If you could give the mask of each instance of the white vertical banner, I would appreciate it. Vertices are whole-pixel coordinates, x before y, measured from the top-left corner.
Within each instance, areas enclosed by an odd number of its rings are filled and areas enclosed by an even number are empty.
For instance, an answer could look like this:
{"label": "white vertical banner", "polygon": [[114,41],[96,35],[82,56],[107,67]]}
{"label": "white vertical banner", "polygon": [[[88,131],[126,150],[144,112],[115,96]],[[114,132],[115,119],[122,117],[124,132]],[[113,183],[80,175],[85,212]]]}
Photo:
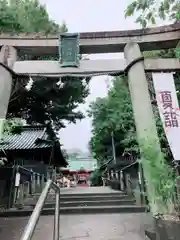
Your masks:
{"label": "white vertical banner", "polygon": [[162,120],[165,133],[174,158],[174,160],[179,161],[180,159],[180,111],[174,81],[173,73],[152,73],[153,80],[156,96],[157,103],[161,119]]}

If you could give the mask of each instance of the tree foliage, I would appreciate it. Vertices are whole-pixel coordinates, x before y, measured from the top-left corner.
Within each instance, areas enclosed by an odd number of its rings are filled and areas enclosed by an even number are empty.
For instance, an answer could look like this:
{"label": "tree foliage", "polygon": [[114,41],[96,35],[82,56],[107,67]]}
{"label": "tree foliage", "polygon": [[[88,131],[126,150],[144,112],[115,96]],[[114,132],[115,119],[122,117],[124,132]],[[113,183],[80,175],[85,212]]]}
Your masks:
{"label": "tree foliage", "polygon": [[0,32],[5,33],[35,33],[52,34],[56,34],[60,32],[61,31],[65,32],[67,31],[67,27],[65,23],[61,25],[56,24],[55,22],[50,19],[47,11],[45,6],[41,5],[39,1],[37,0],[1,0],[0,3],[0,12],[1,16],[0,21]]}
{"label": "tree foliage", "polygon": [[99,98],[94,102],[90,106],[89,116],[92,117],[92,127],[93,125],[92,133],[92,137],[90,143],[91,149],[94,155],[94,157],[103,162],[108,156],[112,156],[112,140],[111,136],[113,131],[114,135],[116,153],[118,156],[122,155],[125,151],[129,151],[132,153],[136,153],[138,152],[135,129],[135,126],[133,118],[132,107],[127,86],[128,85],[124,82],[128,79],[120,77],[116,77],[113,81],[113,87],[108,91],[108,96],[103,98]]}
{"label": "tree foliage", "polygon": [[[83,103],[89,91],[88,86],[88,80],[83,85],[82,79],[68,78],[62,78],[60,81],[60,84],[57,84],[60,80],[56,78],[53,79],[46,78],[34,81],[33,85],[30,91],[27,91],[26,88],[19,88],[14,95],[10,100],[8,112],[8,117],[12,118],[17,117],[25,119],[29,123],[36,124],[34,123],[39,123],[43,124],[52,121],[54,126],[58,129],[58,128],[63,127],[63,120],[65,120],[76,123],[76,119],[81,119],[84,117],[82,113],[75,110],[79,103]],[[14,100],[11,99],[14,98]]]}
{"label": "tree foliage", "polygon": [[[64,127],[63,120],[66,120],[75,123],[77,119],[81,119],[84,117],[81,112],[75,111],[79,103],[83,103],[89,92],[88,84],[90,79],[87,79],[71,77],[53,78],[40,77],[36,78],[32,78],[31,87],[28,91],[26,87],[26,82],[14,81],[13,88],[9,105],[7,118],[20,118],[25,119],[27,123],[34,124],[40,123],[41,124],[52,122],[57,130],[62,127]],[[0,21],[0,32],[13,34],[26,33],[36,33],[46,35],[58,34],[63,31],[63,32],[67,31],[66,23],[59,25],[50,19],[45,7],[46,6],[41,5],[38,0],[0,0],[0,12],[1,16]],[[21,55],[19,59],[30,60],[42,59],[58,60],[58,52],[56,56],[41,56]]]}
{"label": "tree foliage", "polygon": [[127,9],[125,11],[125,16],[128,17],[134,15],[136,12],[138,16],[135,21],[141,25],[141,26],[146,27],[149,23],[154,24],[155,24],[157,19],[178,21],[179,19],[180,21],[180,1],[178,0],[158,0],[160,1],[152,0],[133,0],[133,2],[132,3],[128,5]]}
{"label": "tree foliage", "polygon": [[103,173],[100,169],[96,169],[91,173],[90,177],[91,185],[94,186],[102,186],[103,184],[102,178],[103,174]]}
{"label": "tree foliage", "polygon": [[[94,102],[90,105],[89,116],[92,117],[92,137],[90,141],[90,146],[94,157],[98,159],[100,163],[103,163],[108,157],[112,156],[112,139],[111,134],[114,133],[114,137],[116,153],[117,157],[121,156],[125,153],[129,153],[132,155],[139,156],[139,149],[137,141],[136,132],[132,108],[131,100],[129,91],[126,83],[127,79],[126,77],[116,77],[113,81],[113,86],[109,91],[107,97],[99,98]],[[169,148],[167,142],[157,108],[154,105],[154,111],[157,127],[162,149],[166,155],[166,156],[170,157],[171,153]]]}
{"label": "tree foliage", "polygon": [[21,132],[21,128],[24,124],[23,120],[16,118],[12,119],[7,120],[9,121],[5,121],[4,126],[4,134],[10,134],[14,132],[19,133]]}
{"label": "tree foliage", "polygon": [[[135,13],[137,17],[136,19],[136,23],[138,23],[144,28],[148,26],[150,24],[155,24],[158,19],[171,21],[176,22],[180,22],[180,1],[178,0],[161,0],[157,2],[158,1],[152,0],[143,0],[145,1],[137,0],[132,0],[134,1],[130,4],[129,4],[125,11],[125,17],[129,17],[135,15]],[[175,57],[179,58],[180,58],[180,41],[179,43],[173,51],[173,55],[175,55]],[[162,57],[173,57],[172,54],[172,50],[167,50],[163,52],[159,51]],[[154,55],[158,55],[157,54],[156,50]]]}

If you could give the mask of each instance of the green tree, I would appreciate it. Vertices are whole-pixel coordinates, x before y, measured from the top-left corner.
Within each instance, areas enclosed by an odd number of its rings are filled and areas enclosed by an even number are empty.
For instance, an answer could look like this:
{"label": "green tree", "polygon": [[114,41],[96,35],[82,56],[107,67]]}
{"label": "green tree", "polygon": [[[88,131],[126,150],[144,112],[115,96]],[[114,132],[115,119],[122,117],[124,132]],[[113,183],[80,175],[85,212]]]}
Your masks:
{"label": "green tree", "polygon": [[21,132],[21,128],[24,124],[23,120],[16,118],[12,119],[8,119],[10,120],[5,121],[4,126],[4,134],[9,134],[14,132],[18,133],[16,132]]}
{"label": "green tree", "polygon": [[[96,159],[102,164],[108,157],[112,156],[112,151],[111,134],[113,131],[114,135],[115,145],[117,157],[122,155],[123,153],[127,152],[133,155],[139,156],[139,149],[137,141],[135,125],[133,115],[131,100],[129,91],[126,83],[127,81],[126,77],[116,77],[113,81],[113,87],[109,91],[107,97],[99,98],[94,102],[90,105],[89,116],[92,117],[92,137],[90,141],[90,147],[93,154]],[[157,124],[158,133],[160,138],[161,146],[167,157],[171,157],[171,153],[169,149],[162,125],[159,116],[156,106],[154,106],[154,111]]]}
{"label": "green tree", "polygon": [[5,33],[33,33],[52,34],[56,34],[60,32],[61,31],[65,32],[67,31],[67,27],[65,23],[61,25],[56,24],[55,22],[50,19],[47,11],[45,6],[44,6],[37,0],[11,0],[9,1],[5,0],[1,0],[0,3],[0,12],[1,16],[0,23],[0,32]]}
{"label": "green tree", "polygon": [[113,87],[108,91],[108,96],[103,98],[99,98],[94,102],[90,105],[89,116],[92,117],[92,127],[93,125],[92,133],[92,137],[90,143],[91,150],[95,158],[102,162],[108,157],[112,156],[111,134],[114,133],[116,152],[117,155],[120,156],[126,151],[130,151],[132,153],[137,153],[138,151],[135,133],[135,126],[133,118],[132,107],[128,89],[126,85],[126,80],[122,77],[116,77],[113,81]]}
{"label": "green tree", "polygon": [[[83,103],[89,92],[88,84],[90,79],[76,78],[73,77],[53,78],[38,77],[40,78],[33,78],[32,86],[29,90],[25,87],[26,83],[25,82],[14,81],[13,88],[9,105],[7,118],[20,118],[25,119],[29,124],[39,123],[43,124],[51,121],[57,130],[62,127],[64,127],[63,121],[66,120],[75,123],[77,119],[81,119],[84,117],[82,113],[76,110],[79,103]],[[50,19],[45,7],[46,6],[41,5],[38,0],[0,0],[0,12],[1,16],[0,21],[0,32],[13,34],[26,33],[35,33],[45,35],[52,35],[67,31],[66,23],[59,25]],[[32,60],[41,59],[51,59],[58,60],[58,52],[56,56],[46,56],[38,57],[40,56],[22,55],[20,56],[21,60],[24,59]]]}
{"label": "green tree", "polygon": [[134,0],[131,4],[130,3],[125,11],[125,16],[128,17],[134,15],[136,12],[138,17],[136,18],[136,22],[140,24],[142,27],[146,27],[149,23],[154,24],[155,24],[157,19],[167,20],[171,20],[176,21],[180,20],[180,1],[178,0],[162,0],[158,1],[154,0]]}
{"label": "green tree", "polygon": [[[180,1],[178,0],[162,0],[158,1],[154,0],[143,0],[145,1],[139,0],[135,0],[130,4],[129,4],[125,11],[125,17],[129,17],[135,15],[135,13],[137,17],[136,19],[136,23],[138,23],[144,28],[148,26],[150,24],[155,24],[158,19],[176,22],[180,22]],[[162,57],[175,57],[180,58],[180,41],[179,43],[176,47],[175,50],[157,51],[153,52],[153,56],[157,56],[158,52]]]}

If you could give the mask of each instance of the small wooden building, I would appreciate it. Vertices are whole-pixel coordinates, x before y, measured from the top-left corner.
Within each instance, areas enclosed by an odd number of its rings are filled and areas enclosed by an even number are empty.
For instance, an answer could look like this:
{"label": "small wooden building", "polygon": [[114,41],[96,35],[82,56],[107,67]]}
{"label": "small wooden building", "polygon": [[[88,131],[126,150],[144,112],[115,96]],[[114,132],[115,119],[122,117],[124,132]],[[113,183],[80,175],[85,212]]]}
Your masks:
{"label": "small wooden building", "polygon": [[0,142],[0,158],[7,158],[7,165],[0,168],[0,174],[0,199],[2,203],[7,202],[7,198],[12,195],[15,178],[15,166],[21,166],[21,181],[30,181],[31,172],[26,170],[32,170],[37,173],[42,174],[47,177],[48,173],[52,172],[52,168],[55,166],[63,167],[67,166],[67,162],[62,153],[59,141],[51,127],[46,125],[40,125],[36,126],[22,126],[19,130],[8,135],[4,135],[2,140]]}
{"label": "small wooden building", "polygon": [[122,175],[123,175],[124,185],[124,189],[127,193],[131,193],[138,187],[139,183],[139,165],[138,161],[137,161],[133,163],[128,165],[121,169]]}
{"label": "small wooden building", "polygon": [[148,201],[146,191],[146,186],[143,171],[142,166],[138,161],[135,162],[125,167],[121,170],[122,172],[123,177],[124,181],[124,190],[128,193],[126,194],[134,195],[136,200],[137,204],[147,204],[148,206]]}
{"label": "small wooden building", "polygon": [[15,165],[23,166],[25,168],[31,169],[44,175],[46,172],[45,168],[49,166],[55,166],[64,167],[68,165],[62,153],[59,141],[51,127],[48,125],[38,125],[36,126],[22,126],[20,130],[17,132],[12,133],[8,135],[4,135],[3,139],[0,142],[0,157],[6,157],[8,161],[8,164]]}
{"label": "small wooden building", "polygon": [[126,155],[118,157],[116,159],[116,163],[114,162],[114,158],[108,161],[100,167],[106,169],[107,173],[108,181],[108,185],[110,185],[113,189],[120,190],[125,190],[123,189],[122,189],[122,185],[125,186],[125,183],[123,184],[120,183],[125,181],[121,173],[121,170],[129,165],[133,164],[136,160],[137,159],[133,156],[128,154],[124,154]]}

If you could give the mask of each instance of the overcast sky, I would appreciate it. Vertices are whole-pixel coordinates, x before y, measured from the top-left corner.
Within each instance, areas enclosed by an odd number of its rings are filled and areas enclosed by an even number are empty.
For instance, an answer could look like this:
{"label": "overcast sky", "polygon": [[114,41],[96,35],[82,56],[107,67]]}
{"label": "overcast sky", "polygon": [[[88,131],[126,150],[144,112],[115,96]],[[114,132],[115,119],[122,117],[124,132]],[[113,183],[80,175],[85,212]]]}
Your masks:
{"label": "overcast sky", "polygon": [[[132,29],[139,28],[139,26],[133,22],[136,20],[133,18],[124,19],[124,11],[130,0],[93,0],[89,1],[81,0],[40,0],[41,3],[45,3],[50,16],[55,21],[60,24],[65,21],[68,27],[69,32],[77,32],[100,31],[106,31]],[[60,132],[60,139],[62,143],[66,149],[78,148],[84,151],[87,150],[88,142],[90,138],[91,134],[91,123],[90,119],[86,117],[85,119],[81,121],[76,124],[71,124],[65,129]],[[99,77],[95,77],[91,80],[90,87],[90,94],[86,100],[85,104],[78,107],[85,113],[88,108],[90,102],[94,100],[98,97],[106,96],[107,92],[106,84],[107,82],[107,76],[103,76]],[[114,58],[121,57],[122,59],[123,55],[121,54],[106,54],[105,56],[101,54],[97,56],[92,55],[90,59]]]}

